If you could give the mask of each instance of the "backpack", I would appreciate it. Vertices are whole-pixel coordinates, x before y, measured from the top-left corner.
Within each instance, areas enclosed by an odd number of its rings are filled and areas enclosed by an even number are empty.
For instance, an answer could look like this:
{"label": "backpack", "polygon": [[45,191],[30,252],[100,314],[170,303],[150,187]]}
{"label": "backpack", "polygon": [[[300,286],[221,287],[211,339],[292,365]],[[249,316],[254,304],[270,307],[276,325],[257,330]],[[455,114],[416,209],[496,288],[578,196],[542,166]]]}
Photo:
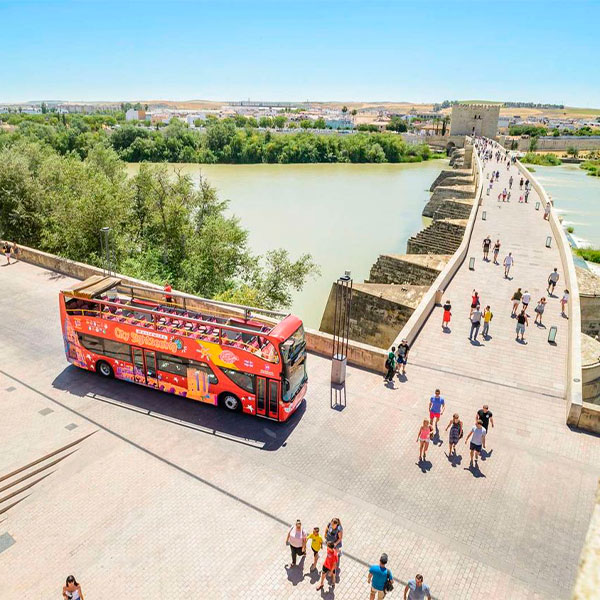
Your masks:
{"label": "backpack", "polygon": [[387,577],[386,581],[384,585],[384,592],[389,592],[393,591],[394,587],[393,584],[393,580],[391,579],[389,570],[385,570],[387,571]]}

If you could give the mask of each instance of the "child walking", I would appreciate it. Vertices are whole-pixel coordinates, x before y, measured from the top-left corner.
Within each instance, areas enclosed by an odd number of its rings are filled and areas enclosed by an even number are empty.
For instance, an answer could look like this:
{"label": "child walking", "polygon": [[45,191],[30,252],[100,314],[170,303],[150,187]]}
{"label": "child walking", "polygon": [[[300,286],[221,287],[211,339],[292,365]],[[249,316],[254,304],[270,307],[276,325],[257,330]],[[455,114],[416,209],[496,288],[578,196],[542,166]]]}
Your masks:
{"label": "child walking", "polygon": [[311,540],[311,546],[314,555],[314,559],[312,564],[309,570],[315,570],[317,567],[318,557],[323,544],[323,539],[319,533],[319,527],[314,527],[313,532],[307,536],[307,540]]}
{"label": "child walking", "polygon": [[451,304],[449,300],[446,300],[446,301],[443,307],[443,313],[442,328],[443,330],[447,328],[448,328],[451,318]]}

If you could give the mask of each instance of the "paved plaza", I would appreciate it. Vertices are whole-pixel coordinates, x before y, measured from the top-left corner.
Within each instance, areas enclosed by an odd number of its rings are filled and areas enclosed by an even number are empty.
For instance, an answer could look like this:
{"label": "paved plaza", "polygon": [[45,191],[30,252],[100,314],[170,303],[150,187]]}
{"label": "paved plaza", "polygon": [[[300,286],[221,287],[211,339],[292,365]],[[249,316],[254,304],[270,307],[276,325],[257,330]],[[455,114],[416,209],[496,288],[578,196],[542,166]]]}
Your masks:
{"label": "paved plaza", "polygon": [[[600,466],[600,437],[570,430],[565,424],[565,367],[568,322],[559,315],[558,298],[551,299],[543,319],[546,325],[558,325],[557,346],[547,344],[547,330],[533,326],[533,305],[545,291],[547,275],[555,265],[563,275],[557,249],[543,246],[550,227],[535,210],[535,192],[530,193],[529,204],[497,203],[496,193],[484,198],[487,221],[477,220],[469,254],[477,258],[474,272],[465,263],[446,291],[454,306],[450,334],[441,331],[441,309],[435,309],[412,350],[406,378],[385,387],[382,376],[350,367],[343,410],[331,408],[330,361],[317,356],[309,356],[309,391],[305,405],[286,425],[234,414],[123,382],[105,380],[66,364],[58,316],[58,290],[72,283],[71,279],[22,263],[0,268],[0,308],[3,348],[0,364],[0,477],[76,441],[69,455],[46,472],[50,475],[23,493],[24,500],[0,516],[0,535],[8,533],[15,542],[0,554],[1,598],[57,599],[67,574],[77,575],[87,599],[117,597],[145,600],[170,598],[301,599],[310,598],[367,599],[366,568],[385,551],[398,584],[390,598],[402,598],[403,583],[420,571],[437,599],[505,598],[569,598],[591,512]],[[467,427],[484,401],[490,405],[496,426],[488,438],[488,455],[476,469],[469,469],[468,448],[460,443],[457,460],[448,461],[446,433],[428,451],[428,463],[418,464],[417,430],[436,386],[448,402],[442,425],[457,411]],[[336,515],[344,526],[344,547],[339,582],[333,591],[315,592],[317,578],[308,568],[286,569],[290,554],[284,543],[289,525],[300,517],[306,529],[324,525]],[[470,292],[475,287],[494,313],[489,339],[475,346],[468,341]],[[516,342],[510,298],[519,285],[533,294],[525,346]],[[510,280],[503,279],[503,268],[481,261],[481,241],[487,234],[502,241],[501,259],[510,250],[516,258]],[[507,175],[501,167],[500,190]]]}

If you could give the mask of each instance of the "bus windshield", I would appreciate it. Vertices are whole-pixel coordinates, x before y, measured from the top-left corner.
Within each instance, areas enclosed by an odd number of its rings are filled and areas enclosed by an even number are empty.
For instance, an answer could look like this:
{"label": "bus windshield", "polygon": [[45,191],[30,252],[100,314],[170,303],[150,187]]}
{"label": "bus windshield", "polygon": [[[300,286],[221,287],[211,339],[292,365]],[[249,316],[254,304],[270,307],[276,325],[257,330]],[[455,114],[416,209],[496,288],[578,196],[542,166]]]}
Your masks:
{"label": "bus windshield", "polygon": [[285,382],[283,388],[283,401],[288,402],[292,401],[297,392],[306,380],[306,344],[303,326],[300,326],[286,341],[281,344],[281,352],[283,360],[283,366]]}

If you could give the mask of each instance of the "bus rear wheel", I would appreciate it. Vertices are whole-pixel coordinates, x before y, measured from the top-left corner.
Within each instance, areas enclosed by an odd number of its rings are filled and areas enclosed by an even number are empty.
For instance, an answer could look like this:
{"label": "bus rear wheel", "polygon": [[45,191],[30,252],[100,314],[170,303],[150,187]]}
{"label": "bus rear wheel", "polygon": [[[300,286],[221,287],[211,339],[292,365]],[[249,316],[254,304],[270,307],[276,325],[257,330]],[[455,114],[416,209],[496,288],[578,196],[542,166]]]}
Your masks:
{"label": "bus rear wheel", "polygon": [[241,403],[239,399],[234,395],[230,393],[226,393],[221,396],[220,401],[220,405],[224,407],[227,410],[233,412],[237,412],[241,410]]}
{"label": "bus rear wheel", "polygon": [[111,366],[107,362],[103,361],[99,361],[96,365],[96,372],[102,376],[108,378],[113,378],[113,371]]}

